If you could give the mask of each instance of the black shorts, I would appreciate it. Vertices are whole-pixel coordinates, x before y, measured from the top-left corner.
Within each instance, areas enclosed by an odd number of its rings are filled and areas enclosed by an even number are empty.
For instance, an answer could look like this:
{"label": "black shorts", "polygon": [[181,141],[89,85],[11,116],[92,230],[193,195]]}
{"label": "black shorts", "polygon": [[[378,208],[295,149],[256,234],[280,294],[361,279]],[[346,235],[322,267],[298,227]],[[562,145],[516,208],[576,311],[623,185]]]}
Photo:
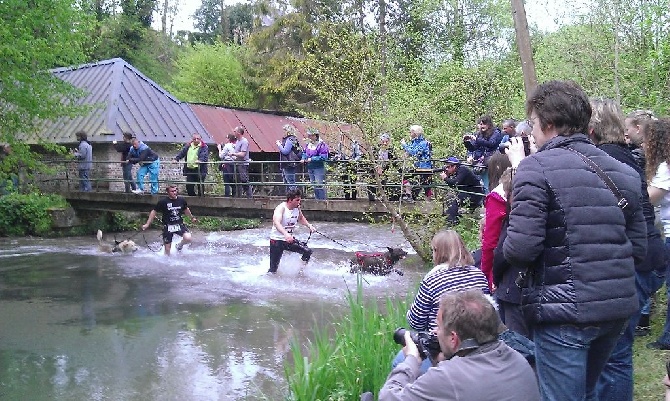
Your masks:
{"label": "black shorts", "polygon": [[180,235],[181,236],[188,231],[187,227],[183,224],[165,225],[163,227],[163,231],[162,236],[164,244],[169,244],[172,242],[174,234]]}

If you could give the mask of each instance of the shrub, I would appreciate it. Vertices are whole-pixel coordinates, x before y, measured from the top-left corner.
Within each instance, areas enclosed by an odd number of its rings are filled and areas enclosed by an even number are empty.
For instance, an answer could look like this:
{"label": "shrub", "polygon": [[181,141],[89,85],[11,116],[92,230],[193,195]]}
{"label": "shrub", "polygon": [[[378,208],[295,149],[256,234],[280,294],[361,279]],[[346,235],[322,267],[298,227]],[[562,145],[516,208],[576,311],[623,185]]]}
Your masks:
{"label": "shrub", "polygon": [[48,209],[67,207],[68,205],[64,198],[58,195],[26,194],[11,193],[0,198],[0,235],[7,236],[44,235],[51,232],[53,221]]}

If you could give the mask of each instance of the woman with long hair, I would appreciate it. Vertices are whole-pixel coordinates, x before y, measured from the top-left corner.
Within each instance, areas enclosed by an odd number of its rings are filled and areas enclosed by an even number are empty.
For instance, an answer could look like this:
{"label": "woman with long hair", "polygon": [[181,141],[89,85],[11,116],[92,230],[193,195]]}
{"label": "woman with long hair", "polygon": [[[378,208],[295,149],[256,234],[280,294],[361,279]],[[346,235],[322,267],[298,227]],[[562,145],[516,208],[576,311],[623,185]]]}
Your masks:
{"label": "woman with long hair", "polygon": [[[651,203],[660,207],[660,217],[665,236],[666,254],[670,253],[670,126],[670,119],[665,118],[649,121],[643,125],[642,130],[644,152],[646,159],[646,174],[648,181],[648,192]],[[666,313],[666,321],[663,332],[657,340],[647,345],[648,348],[670,350],[670,313]],[[670,275],[666,275],[666,291],[670,286]]]}

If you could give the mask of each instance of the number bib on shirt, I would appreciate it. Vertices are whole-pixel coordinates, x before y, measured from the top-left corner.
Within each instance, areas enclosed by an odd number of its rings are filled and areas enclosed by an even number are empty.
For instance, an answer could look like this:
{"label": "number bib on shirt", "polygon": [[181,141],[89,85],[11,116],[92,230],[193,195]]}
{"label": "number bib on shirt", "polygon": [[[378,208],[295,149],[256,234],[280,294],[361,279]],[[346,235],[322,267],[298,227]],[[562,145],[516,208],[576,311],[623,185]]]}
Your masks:
{"label": "number bib on shirt", "polygon": [[176,225],[168,225],[167,227],[167,231],[171,233],[179,232],[181,230],[181,226],[178,224],[174,224]]}

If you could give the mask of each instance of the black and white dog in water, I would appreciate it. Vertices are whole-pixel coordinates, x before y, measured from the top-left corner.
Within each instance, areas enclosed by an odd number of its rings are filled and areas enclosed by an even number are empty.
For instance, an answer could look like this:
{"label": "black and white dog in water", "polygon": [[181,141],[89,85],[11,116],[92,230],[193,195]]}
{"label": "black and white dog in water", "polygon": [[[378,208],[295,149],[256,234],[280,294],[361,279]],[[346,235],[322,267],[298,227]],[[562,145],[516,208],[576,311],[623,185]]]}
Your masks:
{"label": "black and white dog in water", "polygon": [[388,251],[386,252],[374,253],[356,252],[355,257],[350,260],[351,267],[350,272],[355,273],[359,272],[364,273],[370,273],[374,275],[387,275],[394,271],[401,276],[403,273],[394,267],[396,263],[407,256],[407,252],[400,248],[395,248],[387,247]]}
{"label": "black and white dog in water", "polygon": [[108,244],[103,242],[103,235],[101,230],[97,230],[97,235],[98,243],[99,243],[98,247],[101,252],[108,253],[112,253],[119,252],[125,254],[130,254],[138,250],[138,248],[134,241],[129,239],[121,241],[114,240],[114,244]]}

